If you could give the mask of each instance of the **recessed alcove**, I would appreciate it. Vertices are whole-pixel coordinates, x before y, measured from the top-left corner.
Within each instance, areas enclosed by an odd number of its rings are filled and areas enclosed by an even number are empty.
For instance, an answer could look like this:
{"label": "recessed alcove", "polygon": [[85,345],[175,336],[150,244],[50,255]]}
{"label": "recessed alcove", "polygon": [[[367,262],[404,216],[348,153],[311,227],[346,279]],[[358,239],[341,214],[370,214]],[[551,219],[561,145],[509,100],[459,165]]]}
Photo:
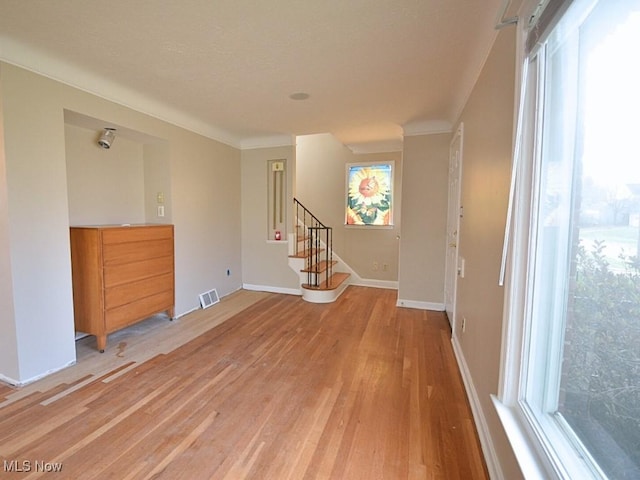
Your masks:
{"label": "recessed alcove", "polygon": [[[68,204],[70,225],[136,224],[145,223],[171,223],[172,214],[171,201],[171,184],[169,158],[169,146],[167,141],[108,121],[65,110],[64,117]],[[115,138],[108,150],[98,145],[98,138],[105,127],[115,128]]]}

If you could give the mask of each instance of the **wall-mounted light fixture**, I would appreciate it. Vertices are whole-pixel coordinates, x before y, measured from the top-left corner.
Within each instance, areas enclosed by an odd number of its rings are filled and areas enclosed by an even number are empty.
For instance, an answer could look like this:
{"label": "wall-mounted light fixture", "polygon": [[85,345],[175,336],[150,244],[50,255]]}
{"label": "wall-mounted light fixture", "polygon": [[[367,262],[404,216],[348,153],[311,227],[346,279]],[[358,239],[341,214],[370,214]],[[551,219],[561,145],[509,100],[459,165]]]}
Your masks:
{"label": "wall-mounted light fixture", "polygon": [[116,129],[107,127],[103,131],[98,141],[99,146],[105,149],[109,149],[112,143],[115,138],[115,133]]}

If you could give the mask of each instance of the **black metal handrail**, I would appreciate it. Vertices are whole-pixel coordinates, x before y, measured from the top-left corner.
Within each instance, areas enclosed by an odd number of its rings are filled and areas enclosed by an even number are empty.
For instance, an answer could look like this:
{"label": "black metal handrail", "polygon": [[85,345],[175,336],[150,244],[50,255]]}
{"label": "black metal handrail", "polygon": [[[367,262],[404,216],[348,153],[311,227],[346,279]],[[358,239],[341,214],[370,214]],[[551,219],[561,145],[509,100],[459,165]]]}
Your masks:
{"label": "black metal handrail", "polygon": [[[305,256],[305,270],[307,273],[307,285],[314,287],[319,287],[323,280],[328,285],[333,269],[332,228],[325,225],[300,202],[294,197],[295,214],[296,223],[295,230],[295,255],[298,256],[303,252],[300,252],[300,245],[303,245]],[[302,242],[299,234],[301,230],[303,231]]]}

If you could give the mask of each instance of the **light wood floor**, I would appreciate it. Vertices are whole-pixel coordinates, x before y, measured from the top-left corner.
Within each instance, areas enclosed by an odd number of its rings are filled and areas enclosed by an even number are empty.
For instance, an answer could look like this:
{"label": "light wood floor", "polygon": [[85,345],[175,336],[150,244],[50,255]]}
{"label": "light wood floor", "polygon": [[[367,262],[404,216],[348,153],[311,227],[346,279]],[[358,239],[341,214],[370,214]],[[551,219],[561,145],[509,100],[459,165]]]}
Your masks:
{"label": "light wood floor", "polygon": [[[78,364],[19,390],[0,385],[0,478],[125,479],[369,479],[488,479],[470,411],[451,348],[449,326],[443,313],[395,308],[396,291],[351,286],[334,304],[309,304],[295,296],[239,291],[208,310],[200,310],[171,323],[161,316],[110,336],[105,354],[96,353],[94,338],[78,340]],[[35,470],[38,465],[60,463],[63,471],[56,475]],[[30,471],[16,472],[17,467],[26,465]]]}

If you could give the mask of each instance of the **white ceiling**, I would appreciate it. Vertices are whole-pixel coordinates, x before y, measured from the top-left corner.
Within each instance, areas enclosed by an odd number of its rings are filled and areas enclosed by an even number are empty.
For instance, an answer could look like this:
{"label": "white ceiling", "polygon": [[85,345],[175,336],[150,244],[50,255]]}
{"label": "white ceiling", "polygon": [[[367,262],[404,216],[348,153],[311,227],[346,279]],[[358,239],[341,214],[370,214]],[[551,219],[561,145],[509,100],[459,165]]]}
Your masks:
{"label": "white ceiling", "polygon": [[[0,0],[0,58],[240,148],[282,143],[293,135],[329,132],[356,150],[367,145],[391,146],[400,143],[404,134],[449,130],[465,102],[496,35],[494,27],[504,0],[76,0]],[[290,94],[306,91],[311,98],[301,101],[289,99]]]}

